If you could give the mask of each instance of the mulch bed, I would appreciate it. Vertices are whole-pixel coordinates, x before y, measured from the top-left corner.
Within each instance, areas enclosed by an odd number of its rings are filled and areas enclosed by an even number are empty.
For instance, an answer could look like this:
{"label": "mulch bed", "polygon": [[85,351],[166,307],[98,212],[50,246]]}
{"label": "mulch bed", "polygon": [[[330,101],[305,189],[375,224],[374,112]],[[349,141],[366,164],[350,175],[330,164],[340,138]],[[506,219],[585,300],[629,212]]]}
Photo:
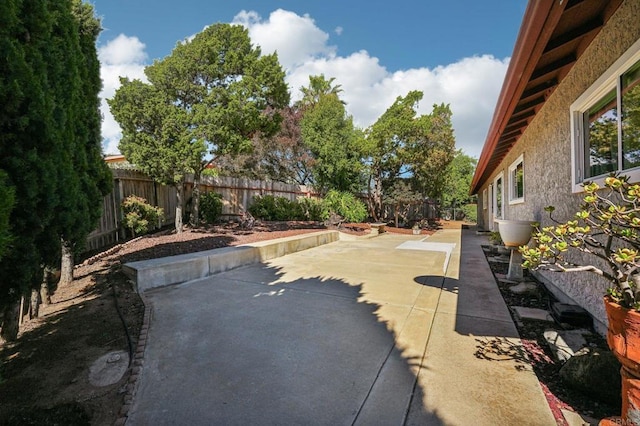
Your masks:
{"label": "mulch bed", "polygon": [[[521,320],[516,317],[512,307],[517,306],[549,310],[552,303],[556,302],[552,294],[546,291],[545,286],[525,271],[526,280],[536,282],[540,291],[536,294],[515,294],[509,290],[512,285],[498,281],[496,274],[506,275],[508,271],[508,263],[504,263],[489,261],[489,252],[485,250],[488,262],[502,296],[512,316],[533,369],[537,376],[559,426],[567,424],[559,409],[573,411],[590,418],[599,419],[620,414],[620,406],[612,406],[606,402],[595,399],[593,395],[586,394],[569,388],[562,380],[559,374],[562,364],[556,360],[543,334],[546,330],[553,329],[560,331],[566,329],[566,325],[542,321],[528,320]],[[601,348],[607,348],[606,340],[594,332],[587,344]],[[490,246],[484,246],[486,250]]]}

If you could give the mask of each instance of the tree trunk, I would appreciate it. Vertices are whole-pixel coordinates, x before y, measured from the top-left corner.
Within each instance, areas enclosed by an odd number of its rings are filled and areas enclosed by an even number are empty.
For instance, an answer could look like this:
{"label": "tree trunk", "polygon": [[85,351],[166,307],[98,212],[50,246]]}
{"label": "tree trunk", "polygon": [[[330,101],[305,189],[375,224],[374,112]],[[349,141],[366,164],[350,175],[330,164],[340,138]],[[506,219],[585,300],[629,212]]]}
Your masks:
{"label": "tree trunk", "polygon": [[[73,248],[71,243],[66,241],[62,241],[61,248],[62,257],[61,264],[61,274],[59,284],[62,285],[70,284],[73,280],[73,273],[74,261]],[[47,275],[45,270],[45,280]]]}
{"label": "tree trunk", "polygon": [[176,194],[177,201],[176,205],[175,220],[175,229],[178,234],[182,233],[183,221],[183,211],[184,189],[184,184],[182,180],[178,184]]}
{"label": "tree trunk", "polygon": [[30,319],[36,318],[39,317],[40,295],[38,289],[32,289],[31,293],[30,302]]}
{"label": "tree trunk", "polygon": [[40,297],[41,303],[45,306],[51,305],[51,299],[49,289],[49,284],[51,277],[52,273],[50,267],[45,267],[44,271],[43,278],[40,288]]}
{"label": "tree trunk", "polygon": [[397,228],[399,228],[399,214],[398,207],[396,206],[394,206],[394,210],[395,226]]}
{"label": "tree trunk", "polygon": [[0,342],[14,342],[17,338],[19,327],[19,323],[20,299],[11,302],[5,307],[2,318],[2,327],[0,331]]}
{"label": "tree trunk", "polygon": [[374,179],[373,200],[375,215],[375,220],[379,222],[382,218],[382,180],[380,176],[375,176]]}
{"label": "tree trunk", "polygon": [[193,227],[198,227],[200,223],[199,220],[199,204],[200,194],[199,187],[200,177],[200,173],[194,173],[194,178],[192,196],[192,208],[190,222]]}

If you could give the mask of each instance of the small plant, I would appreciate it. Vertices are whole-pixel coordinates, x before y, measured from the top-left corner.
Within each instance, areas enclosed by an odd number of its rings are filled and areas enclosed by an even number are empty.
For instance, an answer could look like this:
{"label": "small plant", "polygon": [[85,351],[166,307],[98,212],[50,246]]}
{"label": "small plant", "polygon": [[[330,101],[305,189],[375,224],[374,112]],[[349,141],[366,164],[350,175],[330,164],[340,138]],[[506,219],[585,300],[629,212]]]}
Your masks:
{"label": "small plant", "polygon": [[147,233],[151,229],[161,226],[164,219],[164,213],[162,208],[156,207],[149,204],[146,199],[133,195],[131,195],[124,200],[122,204],[123,213],[124,217],[123,224],[125,228],[130,230],[133,236],[141,235]]}
{"label": "small plant", "polygon": [[344,218],[345,221],[355,223],[362,222],[367,216],[367,212],[366,205],[351,193],[332,190],[327,193],[325,198],[329,211],[337,214]]}
{"label": "small plant", "polygon": [[499,232],[497,231],[491,231],[489,235],[489,240],[491,244],[496,245],[503,245],[503,242]]}
{"label": "small plant", "polygon": [[[588,271],[605,278],[612,285],[607,291],[612,300],[624,307],[639,310],[640,306],[640,242],[638,233],[640,229],[640,185],[628,183],[628,177],[611,174],[605,180],[606,189],[601,191],[598,184],[590,182],[584,184],[585,195],[583,207],[576,213],[574,221],[560,222],[552,218],[553,206],[545,208],[555,225],[544,227],[537,226],[533,236],[534,247],[523,246],[519,248],[524,260],[523,266],[530,269],[544,269],[563,272]],[[567,260],[567,254],[574,250],[588,254],[599,261],[582,265],[573,263]]]}
{"label": "small plant", "polygon": [[222,213],[223,204],[222,199],[222,195],[218,193],[212,192],[208,192],[200,196],[200,214],[201,218],[205,220],[208,224],[212,224],[216,222],[220,217]]}

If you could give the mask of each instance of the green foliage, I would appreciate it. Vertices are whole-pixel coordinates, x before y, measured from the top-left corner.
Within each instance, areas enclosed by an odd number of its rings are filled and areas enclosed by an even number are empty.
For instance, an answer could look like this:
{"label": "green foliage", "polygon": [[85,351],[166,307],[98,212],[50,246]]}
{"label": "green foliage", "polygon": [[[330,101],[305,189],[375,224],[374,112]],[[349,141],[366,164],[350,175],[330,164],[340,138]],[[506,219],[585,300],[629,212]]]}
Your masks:
{"label": "green foliage", "polygon": [[301,220],[316,221],[323,221],[329,218],[329,209],[327,204],[324,200],[320,199],[308,198],[299,198],[298,203],[302,215]]}
{"label": "green foliage", "polygon": [[253,203],[249,208],[249,212],[256,218],[269,221],[275,221],[298,220],[302,216],[301,211],[296,201],[292,201],[284,197],[278,197],[270,195],[261,196],[255,197]]}
{"label": "green foliage", "polygon": [[361,222],[367,217],[367,212],[366,205],[355,197],[352,193],[332,190],[327,193],[324,199],[327,204],[329,211],[337,214],[343,217],[348,222],[352,222],[356,223]]}
{"label": "green foliage", "polygon": [[500,233],[497,231],[492,231],[489,236],[489,240],[492,244],[499,245],[503,245],[503,242]]}
{"label": "green foliage", "polygon": [[207,223],[212,224],[216,222],[219,218],[222,212],[223,204],[222,199],[222,195],[212,191],[206,193],[201,196],[200,205],[200,215]]}
{"label": "green foliage", "polygon": [[0,170],[0,260],[2,258],[9,248],[12,238],[10,226],[10,215],[14,206],[15,200],[15,192],[13,187],[8,186],[6,173]]}
{"label": "green foliage", "polygon": [[393,187],[396,180],[407,175],[412,176],[411,188],[424,197],[439,198],[443,171],[453,157],[455,143],[451,121],[451,112],[447,105],[434,105],[432,114],[417,116],[418,104],[424,94],[419,91],[411,91],[404,97],[399,97],[367,131],[365,147],[369,165],[369,173],[372,183],[369,196],[372,209],[371,214],[375,220],[382,220],[384,191]]}
{"label": "green foliage", "polygon": [[[122,153],[143,171],[163,183],[180,187],[186,173],[194,173],[199,176],[206,165],[205,156],[209,154],[216,158],[223,155],[234,155],[251,149],[251,137],[257,133],[271,135],[280,128],[280,116],[276,113],[266,113],[288,105],[289,96],[282,69],[275,54],[261,55],[260,49],[251,45],[247,29],[241,26],[218,23],[207,27],[192,39],[178,43],[170,55],[145,69],[149,83],[124,79],[114,98],[108,101],[112,112],[124,132],[119,147]],[[179,232],[181,215],[176,214],[176,227]],[[193,203],[200,203],[196,197]]]}
{"label": "green foliage", "polygon": [[84,248],[87,236],[95,228],[102,213],[103,197],[112,190],[112,175],[102,156],[101,118],[99,93],[102,87],[102,81],[100,75],[100,66],[97,55],[96,41],[101,29],[100,21],[95,17],[93,6],[78,0],[72,0],[72,11],[77,30],[79,52],[76,55],[78,78],[77,89],[79,94],[74,96],[69,102],[75,109],[71,127],[73,133],[66,142],[62,156],[70,154],[70,161],[59,165],[59,170],[65,175],[60,181],[60,191],[61,203],[66,207],[56,212],[56,222],[59,227],[60,236],[76,253]]}
{"label": "green foliage", "polygon": [[[638,273],[640,266],[640,184],[629,184],[629,177],[612,174],[605,179],[605,189],[601,189],[597,183],[593,182],[584,183],[585,194],[583,207],[575,214],[575,219],[562,222],[555,220],[552,216],[555,209],[551,206],[545,208],[554,225],[542,227],[537,225],[533,237],[534,245],[519,247],[524,260],[523,266],[530,269],[543,269],[565,272],[585,271],[594,273],[608,280],[611,285],[608,294],[625,307],[637,309],[640,305],[640,277]],[[592,258],[595,262],[582,265],[570,261],[572,251],[579,251]]]}
{"label": "green foliage", "polygon": [[461,207],[461,209],[464,214],[465,220],[471,222],[477,222],[477,204],[466,204]]}
{"label": "green foliage", "polygon": [[319,94],[315,103],[306,107],[300,126],[303,141],[315,160],[312,171],[313,178],[316,188],[323,192],[333,189],[344,191],[360,191],[363,187],[363,165],[364,139],[362,133],[354,128],[352,117],[347,115],[344,105],[335,93]]}
{"label": "green foliage", "polygon": [[156,207],[149,204],[146,199],[133,195],[131,195],[124,200],[122,204],[123,214],[124,218],[123,222],[123,226],[131,231],[133,236],[145,234],[160,225],[164,219],[164,213],[162,208]]}
{"label": "green foliage", "polygon": [[285,221],[292,220],[321,221],[326,220],[329,216],[329,208],[326,202],[320,199],[304,198],[299,198],[296,202],[283,197],[277,197],[270,195],[260,196],[255,198],[253,203],[249,208],[250,213],[257,218],[269,221]]}
{"label": "green foliage", "polygon": [[2,0],[0,7],[0,90],[0,168],[7,173],[7,185],[14,187],[16,196],[14,208],[9,220],[13,236],[12,249],[0,260],[0,300],[2,304],[17,299],[31,288],[41,284],[42,265],[59,263],[60,237],[80,241],[86,230],[95,225],[96,199],[101,198],[100,191],[107,175],[94,160],[100,157],[100,123],[97,94],[100,89],[99,65],[96,56],[91,56],[91,44],[96,38],[84,38],[84,27],[74,14],[78,2],[45,0],[36,1]]}
{"label": "green foliage", "polygon": [[477,162],[475,158],[466,155],[459,149],[453,159],[446,169],[442,197],[442,206],[446,208],[459,208],[471,202],[473,197],[469,195],[469,190]]}

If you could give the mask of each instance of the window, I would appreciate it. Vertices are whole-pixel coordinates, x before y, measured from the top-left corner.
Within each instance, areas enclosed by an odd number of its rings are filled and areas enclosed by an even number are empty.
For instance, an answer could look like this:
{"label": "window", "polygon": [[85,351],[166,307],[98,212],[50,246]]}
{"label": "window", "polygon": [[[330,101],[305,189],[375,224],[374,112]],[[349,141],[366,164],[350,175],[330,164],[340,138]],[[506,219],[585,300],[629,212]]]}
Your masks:
{"label": "window", "polygon": [[633,181],[640,181],[640,39],[604,73],[571,107],[573,174],[573,192],[582,192],[581,184],[585,181],[592,180],[598,182],[611,172],[620,172],[630,176]]}
{"label": "window", "polygon": [[504,191],[503,184],[504,180],[503,173],[501,173],[494,179],[493,203],[493,210],[494,218],[498,219],[502,219],[504,215],[504,202],[503,204],[504,196]]}
{"label": "window", "polygon": [[485,188],[483,191],[482,196],[482,200],[483,210],[486,210],[488,207],[488,189]]}
{"label": "window", "polygon": [[523,155],[520,155],[509,167],[509,204],[524,203],[524,166]]}

